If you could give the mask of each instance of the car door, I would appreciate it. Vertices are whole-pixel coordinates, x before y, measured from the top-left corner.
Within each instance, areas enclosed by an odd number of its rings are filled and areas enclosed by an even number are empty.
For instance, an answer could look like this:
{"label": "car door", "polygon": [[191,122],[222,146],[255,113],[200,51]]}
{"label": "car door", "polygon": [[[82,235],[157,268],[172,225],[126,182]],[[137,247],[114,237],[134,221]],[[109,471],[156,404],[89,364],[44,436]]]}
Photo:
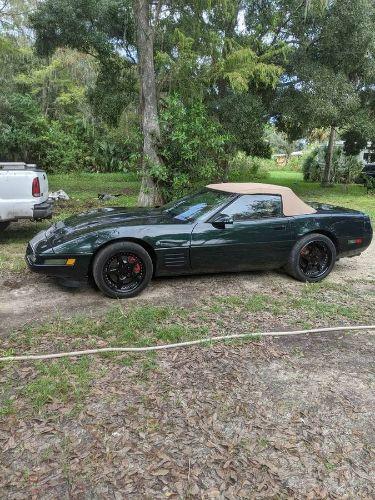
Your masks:
{"label": "car door", "polygon": [[[285,264],[293,244],[291,230],[291,217],[285,217],[282,212],[282,205],[281,196],[275,195],[242,195],[237,198],[227,207],[208,221],[198,221],[192,232],[190,256],[192,271],[199,272],[236,271],[244,270],[274,268]],[[224,217],[225,223],[217,221]]]}

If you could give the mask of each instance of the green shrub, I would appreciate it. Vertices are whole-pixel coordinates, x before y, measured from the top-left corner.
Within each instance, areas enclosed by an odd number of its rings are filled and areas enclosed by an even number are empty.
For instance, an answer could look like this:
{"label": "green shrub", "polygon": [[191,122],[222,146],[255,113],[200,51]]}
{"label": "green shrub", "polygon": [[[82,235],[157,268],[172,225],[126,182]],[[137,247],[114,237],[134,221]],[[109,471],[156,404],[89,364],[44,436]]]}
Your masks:
{"label": "green shrub", "polygon": [[274,159],[265,158],[261,157],[254,157],[258,162],[260,166],[260,174],[258,174],[262,177],[267,176],[267,172],[275,170],[277,166],[277,165]]}
{"label": "green shrub", "polygon": [[229,161],[228,176],[228,180],[235,182],[243,182],[256,181],[267,176],[264,168],[264,159],[253,156],[248,156],[245,152],[240,151]]}
{"label": "green shrub", "polygon": [[84,146],[78,138],[72,134],[67,133],[63,130],[58,122],[50,122],[48,130],[42,135],[36,137],[36,149],[34,155],[36,163],[50,172],[65,172],[71,170],[82,170],[85,166],[85,158],[86,154]]}
{"label": "green shrub", "polygon": [[270,158],[272,153],[269,143],[265,140],[264,133],[264,129],[267,119],[267,113],[261,98],[253,93],[233,93],[216,100],[212,103],[212,111],[219,119],[224,129],[231,137],[231,144],[235,150],[240,150],[249,155]]}
{"label": "green shrub", "polygon": [[[331,182],[344,184],[356,182],[359,177],[363,167],[362,163],[354,156],[347,156],[342,149],[336,148],[334,151],[332,164],[331,177]],[[325,162],[325,158],[327,147],[318,147],[313,149],[310,154],[305,157],[303,164],[303,168],[304,180],[311,182],[320,182],[322,178]]]}
{"label": "green shrub", "polygon": [[136,161],[136,151],[138,144],[134,138],[126,140],[126,135],[121,135],[109,127],[99,123],[95,127],[87,126],[81,118],[63,117],[58,120],[50,119],[42,113],[34,97],[28,94],[12,93],[4,98],[0,103],[0,160],[33,162],[50,172],[65,172],[74,170],[117,171],[134,169]]}
{"label": "green shrub", "polygon": [[363,169],[362,163],[354,156],[349,156],[345,155],[343,151],[339,151],[339,153],[335,156],[333,164],[332,175],[332,181],[338,183],[348,184],[357,182],[358,179]]}
{"label": "green shrub", "polygon": [[314,182],[320,182],[322,177],[324,162],[324,157],[322,160],[321,150],[322,148],[317,147],[312,149],[308,155],[304,159],[302,167],[304,179],[305,181]]}
{"label": "green shrub", "polygon": [[300,156],[291,156],[288,161],[286,165],[286,169],[289,170],[296,172],[300,172],[302,170],[302,166],[304,161],[304,156],[302,155]]}
{"label": "green shrub", "polygon": [[164,161],[163,167],[159,167],[155,170],[151,170],[154,176],[160,180],[163,187],[165,200],[169,200],[174,197],[183,195],[194,186],[222,179],[226,163],[225,147],[229,140],[229,136],[223,133],[219,124],[209,116],[206,109],[200,99],[188,105],[184,104],[178,95],[173,95],[163,100],[163,107],[160,114],[161,142],[159,151]]}

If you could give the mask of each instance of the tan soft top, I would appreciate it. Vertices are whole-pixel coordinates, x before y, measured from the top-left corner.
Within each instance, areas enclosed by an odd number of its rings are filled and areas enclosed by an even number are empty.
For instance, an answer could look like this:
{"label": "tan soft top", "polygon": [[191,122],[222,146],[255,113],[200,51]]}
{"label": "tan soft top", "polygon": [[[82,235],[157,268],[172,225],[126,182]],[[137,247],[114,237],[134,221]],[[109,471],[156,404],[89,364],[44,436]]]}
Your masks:
{"label": "tan soft top", "polygon": [[315,212],[317,211],[305,203],[289,188],[282,186],[259,183],[221,183],[217,184],[211,184],[205,187],[210,189],[239,194],[260,194],[279,195],[282,197],[283,209],[284,216],[290,216],[317,213]]}

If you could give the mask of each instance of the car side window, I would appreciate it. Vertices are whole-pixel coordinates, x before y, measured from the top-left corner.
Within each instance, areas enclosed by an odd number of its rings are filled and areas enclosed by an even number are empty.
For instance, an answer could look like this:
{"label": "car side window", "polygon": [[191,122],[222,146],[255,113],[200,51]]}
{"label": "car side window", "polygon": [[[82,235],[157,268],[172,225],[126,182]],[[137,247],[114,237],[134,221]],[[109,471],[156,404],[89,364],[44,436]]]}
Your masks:
{"label": "car side window", "polygon": [[282,203],[281,196],[277,195],[242,195],[231,204],[223,210],[224,213],[232,217],[234,221],[244,221],[258,219],[277,217],[282,217]]}

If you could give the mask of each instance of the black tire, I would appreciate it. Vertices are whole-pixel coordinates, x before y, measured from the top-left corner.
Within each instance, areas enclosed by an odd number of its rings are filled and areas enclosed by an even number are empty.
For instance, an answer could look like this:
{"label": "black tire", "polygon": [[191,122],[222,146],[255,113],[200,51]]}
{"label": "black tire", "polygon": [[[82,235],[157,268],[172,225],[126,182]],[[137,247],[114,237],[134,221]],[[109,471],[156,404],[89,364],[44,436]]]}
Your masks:
{"label": "black tire", "polygon": [[10,222],[8,221],[0,221],[0,232],[6,231],[4,230],[9,226]]}
{"label": "black tire", "polygon": [[303,282],[318,282],[322,280],[332,271],[337,257],[337,253],[335,245],[331,239],[325,235],[313,233],[305,236],[296,242],[290,254],[286,268],[287,273],[296,279]]}
{"label": "black tire", "polygon": [[149,283],[153,274],[153,265],[151,257],[143,247],[135,243],[123,241],[111,244],[100,250],[94,259],[93,266],[93,277],[96,284],[101,291],[110,298],[129,298],[138,295]]}

